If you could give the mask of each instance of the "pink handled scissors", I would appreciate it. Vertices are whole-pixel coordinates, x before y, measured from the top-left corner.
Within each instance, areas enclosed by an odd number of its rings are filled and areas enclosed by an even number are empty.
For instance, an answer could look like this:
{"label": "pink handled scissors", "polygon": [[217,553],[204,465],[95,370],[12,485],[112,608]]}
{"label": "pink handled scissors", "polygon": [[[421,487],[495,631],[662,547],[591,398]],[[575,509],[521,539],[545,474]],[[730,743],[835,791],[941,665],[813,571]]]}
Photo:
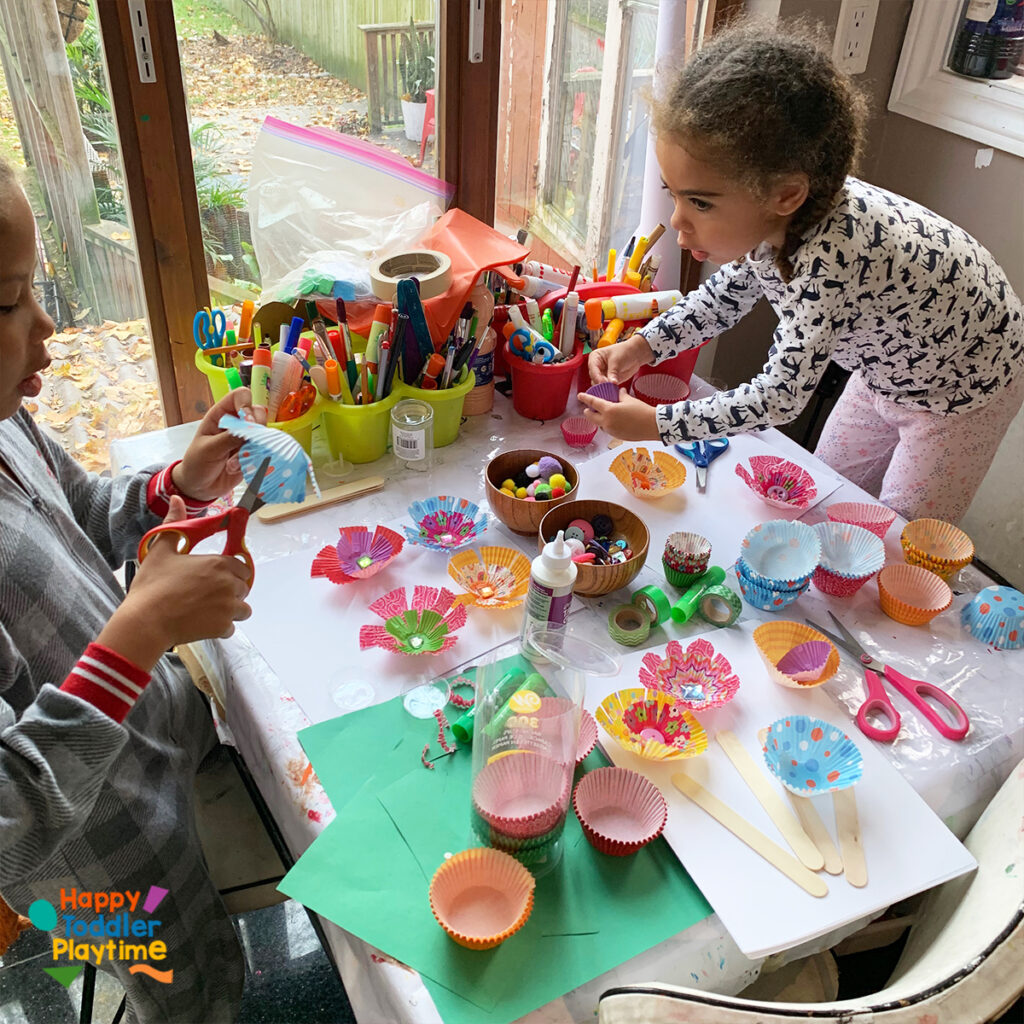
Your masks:
{"label": "pink handled scissors", "polygon": [[[926,718],[941,735],[950,740],[958,741],[964,738],[970,727],[968,716],[954,698],[935,685],[908,677],[868,654],[834,614],[828,613],[841,633],[839,637],[809,620],[804,621],[858,658],[865,668],[867,699],[857,711],[856,724],[867,737],[880,741],[887,742],[893,741],[901,730],[901,717],[885,690],[881,675]],[[872,712],[878,714],[890,724],[883,728],[871,723],[868,717]],[[930,698],[951,714],[952,724],[931,705],[926,698]]]}

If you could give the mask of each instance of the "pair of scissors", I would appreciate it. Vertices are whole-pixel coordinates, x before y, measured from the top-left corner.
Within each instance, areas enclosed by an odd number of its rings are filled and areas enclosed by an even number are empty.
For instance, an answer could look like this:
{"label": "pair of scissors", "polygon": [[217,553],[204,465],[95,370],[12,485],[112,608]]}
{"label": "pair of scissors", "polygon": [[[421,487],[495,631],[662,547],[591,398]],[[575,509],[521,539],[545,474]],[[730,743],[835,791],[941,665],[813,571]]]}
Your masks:
{"label": "pair of scissors", "polygon": [[725,438],[697,441],[686,444],[676,444],[674,449],[692,461],[696,469],[697,488],[702,494],[706,489],[708,466],[728,448],[730,442]]}
{"label": "pair of scissors", "polygon": [[306,413],[312,406],[315,400],[317,392],[315,387],[312,383],[306,382],[299,389],[289,392],[282,400],[277,413],[276,420],[280,422],[294,419]]}
{"label": "pair of scissors", "polygon": [[[829,615],[842,634],[837,636],[807,618],[806,623],[830,638],[833,642],[858,658],[865,668],[867,699],[857,711],[856,724],[867,737],[886,743],[894,740],[900,731],[901,717],[887,694],[879,673],[928,720],[941,735],[950,740],[961,741],[968,732],[970,722],[962,707],[947,693],[935,685],[908,677],[868,654],[835,615],[830,610]],[[926,698],[933,700],[952,715],[953,725],[930,704]],[[890,723],[884,728],[873,724],[867,716],[874,712]]]}
{"label": "pair of scissors", "polygon": [[205,517],[160,524],[146,533],[139,544],[138,559],[141,564],[153,543],[162,534],[171,534],[177,537],[177,551],[186,555],[197,543],[225,530],[227,535],[222,554],[239,558],[247,565],[248,573],[247,582],[251,587],[254,577],[254,562],[245,544],[245,533],[250,514],[265,504],[259,493],[271,462],[269,455],[262,462],[237,504],[223,512]]}
{"label": "pair of scissors", "polygon": [[[193,334],[196,345],[202,350],[223,347],[226,331],[226,317],[223,310],[206,308],[196,313],[193,323]],[[212,365],[223,365],[219,355],[210,355]]]}

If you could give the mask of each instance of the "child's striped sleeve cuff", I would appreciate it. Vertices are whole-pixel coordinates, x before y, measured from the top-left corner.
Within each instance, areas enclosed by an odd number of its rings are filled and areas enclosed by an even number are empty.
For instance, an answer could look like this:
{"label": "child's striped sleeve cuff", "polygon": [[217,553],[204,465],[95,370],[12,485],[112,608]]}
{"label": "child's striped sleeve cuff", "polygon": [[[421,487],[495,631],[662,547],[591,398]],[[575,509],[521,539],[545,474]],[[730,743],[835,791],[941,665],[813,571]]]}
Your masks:
{"label": "child's striped sleeve cuff", "polygon": [[64,692],[70,693],[92,704],[115,721],[121,723],[150,680],[150,675],[112,650],[97,643],[90,643],[60,688]]}
{"label": "child's striped sleeve cuff", "polygon": [[150,478],[147,490],[147,504],[151,512],[160,517],[165,517],[169,509],[170,498],[174,495],[180,496],[185,504],[187,517],[191,518],[202,513],[211,502],[194,499],[180,491],[173,482],[172,471],[182,460],[178,460]]}

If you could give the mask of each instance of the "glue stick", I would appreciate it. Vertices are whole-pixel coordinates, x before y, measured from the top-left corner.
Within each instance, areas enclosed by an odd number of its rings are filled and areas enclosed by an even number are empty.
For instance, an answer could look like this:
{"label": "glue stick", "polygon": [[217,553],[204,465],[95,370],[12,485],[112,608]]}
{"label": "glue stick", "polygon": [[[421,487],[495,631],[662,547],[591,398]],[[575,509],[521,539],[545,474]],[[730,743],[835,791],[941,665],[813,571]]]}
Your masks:
{"label": "glue stick", "polygon": [[254,352],[252,360],[253,364],[251,389],[252,393],[252,406],[268,409],[268,389],[271,373],[271,351],[267,348],[257,347]]}

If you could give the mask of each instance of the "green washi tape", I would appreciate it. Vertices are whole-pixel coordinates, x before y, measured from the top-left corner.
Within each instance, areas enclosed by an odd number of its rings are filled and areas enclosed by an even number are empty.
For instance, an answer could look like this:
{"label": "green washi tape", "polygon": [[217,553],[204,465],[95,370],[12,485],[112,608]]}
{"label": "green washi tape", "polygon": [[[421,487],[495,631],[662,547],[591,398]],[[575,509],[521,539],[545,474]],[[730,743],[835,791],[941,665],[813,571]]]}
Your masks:
{"label": "green washi tape", "polygon": [[719,628],[730,626],[738,619],[742,610],[742,602],[739,596],[729,587],[722,585],[714,585],[704,591],[698,604],[698,614],[706,621]]}
{"label": "green washi tape", "polygon": [[649,635],[651,624],[651,620],[645,609],[630,604],[619,606],[609,614],[608,623],[609,636],[617,642],[626,646],[637,646],[646,640]]}
{"label": "green washi tape", "polygon": [[652,626],[657,626],[668,619],[671,613],[671,603],[665,593],[657,587],[652,585],[647,585],[636,591],[631,598],[631,604],[647,612]]}

